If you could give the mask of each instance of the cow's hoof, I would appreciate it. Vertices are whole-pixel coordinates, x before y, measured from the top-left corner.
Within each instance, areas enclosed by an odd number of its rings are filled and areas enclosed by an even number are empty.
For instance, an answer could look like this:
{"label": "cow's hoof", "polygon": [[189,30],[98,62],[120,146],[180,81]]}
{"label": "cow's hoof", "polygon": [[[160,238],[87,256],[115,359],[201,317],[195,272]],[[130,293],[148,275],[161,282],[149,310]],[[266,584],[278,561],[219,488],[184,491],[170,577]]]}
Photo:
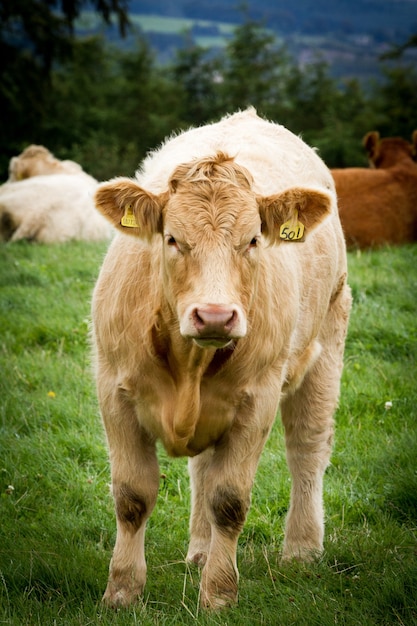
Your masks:
{"label": "cow's hoof", "polygon": [[320,557],[322,550],[321,548],[308,547],[302,546],[285,546],[281,558],[281,562],[286,562],[295,561],[308,563],[313,561]]}
{"label": "cow's hoof", "polygon": [[210,594],[202,592],[201,597],[201,607],[207,610],[218,611],[224,609],[229,608],[237,604],[238,598],[237,592],[234,590],[225,590],[220,593],[218,592],[215,594]]}
{"label": "cow's hoof", "polygon": [[108,607],[114,609],[127,607],[137,602],[141,596],[143,591],[143,587],[134,590],[125,588],[118,587],[113,583],[109,582],[102,599],[103,604]]}

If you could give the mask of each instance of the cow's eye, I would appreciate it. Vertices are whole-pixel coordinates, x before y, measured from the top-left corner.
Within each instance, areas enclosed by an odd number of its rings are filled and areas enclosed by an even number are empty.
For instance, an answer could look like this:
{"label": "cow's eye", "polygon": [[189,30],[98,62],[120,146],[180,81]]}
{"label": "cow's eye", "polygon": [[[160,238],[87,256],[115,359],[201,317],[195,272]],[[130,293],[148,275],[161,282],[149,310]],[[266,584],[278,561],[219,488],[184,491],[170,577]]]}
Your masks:
{"label": "cow's eye", "polygon": [[183,252],[183,244],[179,244],[175,238],[174,236],[167,234],[165,237],[165,242],[167,246],[177,252]]}
{"label": "cow's eye", "polygon": [[248,247],[249,249],[257,247],[258,243],[258,239],[257,237],[253,237],[250,242]]}
{"label": "cow's eye", "polygon": [[178,245],[175,239],[172,235],[167,235],[166,238],[166,242],[168,246],[176,247],[177,249]]}

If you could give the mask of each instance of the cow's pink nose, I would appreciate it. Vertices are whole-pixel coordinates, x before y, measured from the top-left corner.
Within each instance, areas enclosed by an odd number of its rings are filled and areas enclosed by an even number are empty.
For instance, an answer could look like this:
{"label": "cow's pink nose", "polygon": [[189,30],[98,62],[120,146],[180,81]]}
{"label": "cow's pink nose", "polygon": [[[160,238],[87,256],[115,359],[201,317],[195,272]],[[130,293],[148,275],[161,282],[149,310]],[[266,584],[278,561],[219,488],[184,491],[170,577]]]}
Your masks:
{"label": "cow's pink nose", "polygon": [[236,309],[218,305],[209,305],[194,309],[192,316],[194,326],[201,337],[226,337],[230,334],[237,322],[238,316]]}

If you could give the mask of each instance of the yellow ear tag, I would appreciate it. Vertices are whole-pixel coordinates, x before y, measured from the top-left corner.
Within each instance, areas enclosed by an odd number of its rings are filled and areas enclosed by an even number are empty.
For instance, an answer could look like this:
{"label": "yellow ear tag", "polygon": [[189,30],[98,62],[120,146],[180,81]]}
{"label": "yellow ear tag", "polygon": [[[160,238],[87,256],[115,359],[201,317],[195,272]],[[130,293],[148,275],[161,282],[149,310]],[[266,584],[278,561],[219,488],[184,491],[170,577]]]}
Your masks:
{"label": "yellow ear tag", "polygon": [[126,205],[124,214],[122,218],[121,219],[121,225],[128,228],[136,228],[139,226],[134,215],[133,210],[130,204]]}
{"label": "yellow ear tag", "polygon": [[289,220],[281,225],[280,230],[280,238],[286,241],[298,241],[302,240],[304,233],[305,228],[303,224],[298,220],[298,210],[296,210],[293,217]]}

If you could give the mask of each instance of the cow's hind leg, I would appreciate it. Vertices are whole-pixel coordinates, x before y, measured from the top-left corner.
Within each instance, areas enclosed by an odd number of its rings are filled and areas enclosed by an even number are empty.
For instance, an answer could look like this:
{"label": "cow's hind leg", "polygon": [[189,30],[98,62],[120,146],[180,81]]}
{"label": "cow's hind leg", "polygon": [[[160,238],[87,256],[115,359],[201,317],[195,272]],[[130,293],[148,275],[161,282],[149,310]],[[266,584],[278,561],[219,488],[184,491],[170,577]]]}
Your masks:
{"label": "cow's hind leg", "polygon": [[190,536],[190,541],[186,560],[191,563],[201,566],[205,565],[210,546],[211,538],[211,528],[206,507],[205,490],[206,471],[210,464],[214,451],[210,449],[197,456],[189,459],[189,470],[192,496],[191,505]]}
{"label": "cow's hind leg", "polygon": [[323,547],[324,517],[322,496],[323,476],[330,459],[333,437],[333,415],[337,405],[343,361],[343,352],[350,302],[350,292],[346,288],[330,308],[324,327],[322,342],[323,348],[321,354],[306,374],[300,386],[293,392],[289,391],[281,403],[281,414],[285,430],[287,460],[292,479],[290,508],[287,517],[283,553],[283,559],[297,558],[307,560],[320,553]]}
{"label": "cow's hind leg", "polygon": [[110,454],[112,482],[112,489],[115,505],[117,525],[116,541],[110,565],[108,583],[103,598],[104,603],[113,607],[130,605],[142,594],[146,579],[146,565],[144,549],[145,530],[146,522],[154,507],[158,491],[159,473],[154,443],[140,427],[135,414],[129,403],[120,401],[117,413],[110,411],[108,406],[103,412]]}
{"label": "cow's hind leg", "polygon": [[[313,395],[318,393],[314,388],[314,374],[309,374],[300,389],[281,404],[281,411],[285,430],[287,461],[292,478],[291,497],[289,511],[287,516],[283,552],[283,559],[294,557],[302,559],[309,559],[322,551],[324,528],[324,516],[322,500],[323,475],[330,459],[333,435],[333,413],[335,402],[327,404],[324,400],[321,407]],[[321,369],[317,364],[314,368],[317,373]]]}

